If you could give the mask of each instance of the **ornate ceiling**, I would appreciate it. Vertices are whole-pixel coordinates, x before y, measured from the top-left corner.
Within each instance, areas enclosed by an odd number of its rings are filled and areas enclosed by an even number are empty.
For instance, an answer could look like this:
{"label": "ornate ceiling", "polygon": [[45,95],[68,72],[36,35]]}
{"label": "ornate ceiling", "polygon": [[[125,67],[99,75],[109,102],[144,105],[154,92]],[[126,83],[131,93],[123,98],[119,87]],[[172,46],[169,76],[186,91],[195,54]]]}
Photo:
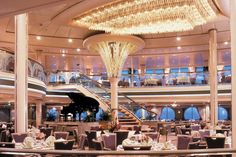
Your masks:
{"label": "ornate ceiling", "polygon": [[[0,47],[11,50],[14,50],[14,15],[25,12],[29,12],[29,56],[43,63],[48,70],[73,70],[78,69],[77,64],[80,64],[80,68],[86,69],[88,68],[105,70],[104,65],[99,56],[89,53],[82,45],[83,40],[89,36],[103,32],[87,30],[89,29],[79,27],[73,23],[73,18],[79,14],[107,3],[111,2],[113,0],[40,0],[34,1],[22,0],[15,2],[7,1],[1,2],[0,11]],[[163,67],[171,65],[170,58],[176,58],[178,63],[177,66],[183,66],[183,64],[195,65],[200,62],[206,62],[208,58],[208,30],[213,28],[217,29],[219,54],[218,63],[221,64],[229,64],[227,59],[224,57],[229,51],[230,44],[226,45],[222,43],[230,40],[229,21],[227,17],[222,15],[213,21],[207,22],[209,23],[193,28],[195,30],[178,33],[168,33],[141,35],[140,36],[146,43],[145,49],[137,53],[132,57],[135,63],[138,67],[142,64],[147,64],[147,66],[157,67],[158,66]],[[129,67],[131,63],[131,58],[130,56],[126,62],[125,67]],[[181,37],[180,41],[175,40],[177,36]],[[73,40],[73,43],[67,42],[69,38]],[[41,40],[36,39],[37,36],[41,36]],[[97,65],[93,64],[95,59]],[[176,48],[181,45],[181,49]],[[80,51],[76,51],[79,47]],[[65,53],[64,57],[61,53]],[[169,56],[164,58],[163,56]]]}

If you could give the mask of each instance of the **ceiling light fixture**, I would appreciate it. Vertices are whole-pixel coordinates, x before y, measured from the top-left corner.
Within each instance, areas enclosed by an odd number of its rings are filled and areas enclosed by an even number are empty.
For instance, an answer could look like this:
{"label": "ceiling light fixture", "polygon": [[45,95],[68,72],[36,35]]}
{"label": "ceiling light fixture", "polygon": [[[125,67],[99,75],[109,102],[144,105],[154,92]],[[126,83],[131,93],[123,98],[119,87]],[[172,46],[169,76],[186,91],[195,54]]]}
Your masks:
{"label": "ceiling light fixture", "polygon": [[179,50],[183,48],[180,46],[177,47],[178,51]]}
{"label": "ceiling light fixture", "polygon": [[37,40],[41,40],[42,39],[41,36],[36,36],[36,37]]}
{"label": "ceiling light fixture", "polygon": [[152,33],[175,32],[181,31],[192,30],[196,26],[201,25],[205,23],[209,20],[215,18],[219,13],[216,7],[211,0],[119,0],[105,5],[88,11],[74,18],[74,21],[80,26],[88,28],[91,30],[98,30],[112,33],[113,34],[143,34]]}
{"label": "ceiling light fixture", "polygon": [[68,39],[68,42],[71,43],[73,42],[73,39],[69,38],[71,39]]}
{"label": "ceiling light fixture", "polygon": [[82,50],[79,48],[77,48],[76,51],[79,52]]}
{"label": "ceiling light fixture", "polygon": [[225,40],[224,45],[228,45],[229,44],[227,40],[226,42]]}
{"label": "ceiling light fixture", "polygon": [[181,37],[176,37],[176,40],[179,41],[181,40]]}

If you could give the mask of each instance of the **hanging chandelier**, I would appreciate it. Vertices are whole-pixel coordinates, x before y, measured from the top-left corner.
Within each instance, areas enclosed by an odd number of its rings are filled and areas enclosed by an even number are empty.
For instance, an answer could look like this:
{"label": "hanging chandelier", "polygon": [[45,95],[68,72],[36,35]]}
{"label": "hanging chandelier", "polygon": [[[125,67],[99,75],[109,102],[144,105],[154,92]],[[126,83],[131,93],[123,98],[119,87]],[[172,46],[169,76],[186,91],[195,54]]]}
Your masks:
{"label": "hanging chandelier", "polygon": [[153,33],[174,32],[191,30],[196,26],[201,25],[205,23],[209,20],[215,18],[219,12],[211,0],[118,0],[116,1],[105,5],[88,11],[74,18],[74,21],[80,26],[88,28],[92,30],[97,30],[104,31],[108,33],[119,34],[144,34]]}

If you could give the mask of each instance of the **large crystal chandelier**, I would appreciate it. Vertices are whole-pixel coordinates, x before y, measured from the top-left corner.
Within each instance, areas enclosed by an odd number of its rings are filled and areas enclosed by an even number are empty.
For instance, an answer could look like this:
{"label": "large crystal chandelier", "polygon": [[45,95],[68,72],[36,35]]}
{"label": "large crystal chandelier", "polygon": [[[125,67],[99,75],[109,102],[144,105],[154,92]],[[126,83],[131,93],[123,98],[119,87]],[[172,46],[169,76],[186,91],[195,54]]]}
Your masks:
{"label": "large crystal chandelier", "polygon": [[106,67],[108,77],[118,77],[120,76],[120,72],[123,66],[128,55],[136,52],[144,47],[144,41],[138,37],[132,36],[111,35],[107,34],[99,34],[101,35],[97,35],[87,38],[84,42],[84,46],[88,48],[91,52],[99,53]]}
{"label": "large crystal chandelier", "polygon": [[74,19],[79,26],[86,27],[92,30],[100,30],[111,33],[116,34],[139,34],[156,33],[169,32],[184,31],[193,29],[195,26],[204,24],[209,20],[216,17],[218,13],[217,9],[211,0],[117,0],[112,3],[107,4],[103,6],[90,10],[80,15]]}

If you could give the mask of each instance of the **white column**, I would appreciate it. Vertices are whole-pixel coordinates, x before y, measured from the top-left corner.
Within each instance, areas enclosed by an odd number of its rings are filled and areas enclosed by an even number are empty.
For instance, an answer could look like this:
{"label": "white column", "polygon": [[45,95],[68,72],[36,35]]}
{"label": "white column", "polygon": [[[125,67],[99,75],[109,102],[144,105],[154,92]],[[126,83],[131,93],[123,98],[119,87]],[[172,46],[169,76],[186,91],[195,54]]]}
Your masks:
{"label": "white column", "polygon": [[216,29],[213,29],[209,30],[209,64],[210,88],[210,102],[211,120],[211,124],[212,126],[216,126],[218,119],[218,90],[217,73],[217,33]]}
{"label": "white column", "polygon": [[39,127],[42,123],[42,102],[40,101],[36,103],[36,127]]}
{"label": "white column", "polygon": [[28,90],[27,92],[28,86],[28,15],[26,14],[22,14],[15,16],[15,89],[16,87],[15,94],[15,129],[18,133],[27,131],[28,123]]}
{"label": "white column", "polygon": [[109,78],[109,79],[111,87],[111,103],[112,115],[113,121],[118,120],[118,78],[116,77],[113,77]]}
{"label": "white column", "polygon": [[231,117],[232,122],[232,148],[236,149],[236,121],[235,123],[236,118],[236,114],[234,113],[236,110],[236,60],[235,62],[236,58],[236,0],[231,0],[231,5],[230,3],[231,9],[230,18],[230,22],[231,40],[231,76],[231,95],[232,95],[231,102],[232,109],[231,107],[232,114],[231,112],[232,118]]}

